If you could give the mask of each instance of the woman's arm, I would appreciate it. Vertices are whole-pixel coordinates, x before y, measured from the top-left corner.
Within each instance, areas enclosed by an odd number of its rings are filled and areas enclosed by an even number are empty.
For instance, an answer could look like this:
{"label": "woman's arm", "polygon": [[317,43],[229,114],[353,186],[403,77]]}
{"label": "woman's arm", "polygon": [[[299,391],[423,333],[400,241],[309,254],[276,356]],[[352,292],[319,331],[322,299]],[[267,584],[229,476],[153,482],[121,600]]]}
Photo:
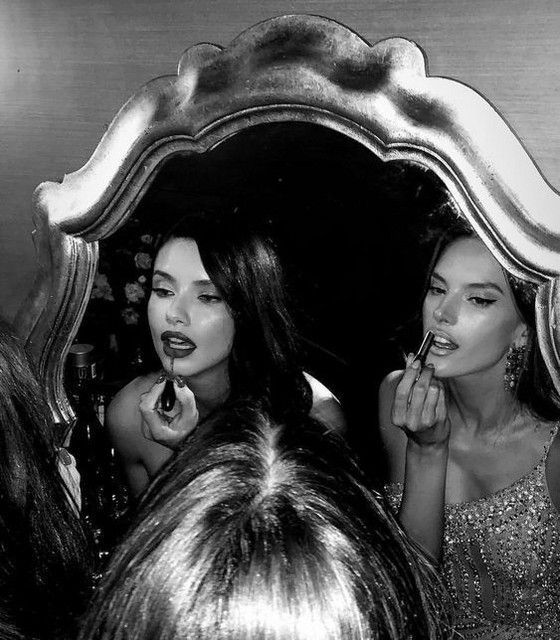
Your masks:
{"label": "woman's arm", "polygon": [[165,383],[165,378],[151,376],[143,378],[137,378],[119,392],[109,405],[106,416],[106,422],[115,448],[123,465],[129,487],[135,495],[139,495],[147,485],[155,474],[181,445],[186,436],[196,428],[198,421],[198,412],[193,394],[183,381],[174,380],[174,388],[176,397],[175,408],[176,414],[168,417],[160,410],[160,399]]}
{"label": "woman's arm", "polygon": [[380,426],[382,439],[388,456],[391,481],[404,483],[403,495],[398,517],[402,525],[412,539],[434,558],[440,560],[443,535],[443,518],[448,451],[449,425],[445,403],[445,394],[442,383],[433,378],[433,370],[429,366],[420,370],[419,363],[409,364],[405,371],[391,373],[382,383],[379,394]]}
{"label": "woman's arm", "polygon": [[141,418],[138,409],[138,399],[132,383],[117,393],[107,408],[105,420],[113,445],[123,468],[128,485],[134,496],[138,496],[149,483],[149,477],[147,469],[143,462],[144,446],[140,425]]}

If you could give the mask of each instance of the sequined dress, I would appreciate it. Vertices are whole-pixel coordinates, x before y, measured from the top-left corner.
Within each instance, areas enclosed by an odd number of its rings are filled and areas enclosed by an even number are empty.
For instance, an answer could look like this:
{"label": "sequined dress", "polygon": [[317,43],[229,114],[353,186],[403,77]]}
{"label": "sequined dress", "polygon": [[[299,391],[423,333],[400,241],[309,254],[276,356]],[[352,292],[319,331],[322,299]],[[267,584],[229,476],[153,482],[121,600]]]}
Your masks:
{"label": "sequined dress", "polygon": [[[444,539],[442,557],[443,574],[454,606],[457,637],[469,640],[560,640],[560,514],[551,501],[545,473],[547,453],[558,429],[558,425],[552,430],[550,439],[540,460],[530,472],[509,486],[489,496],[463,503],[444,505]],[[398,509],[402,496],[402,484],[386,485],[386,492],[393,509]]]}

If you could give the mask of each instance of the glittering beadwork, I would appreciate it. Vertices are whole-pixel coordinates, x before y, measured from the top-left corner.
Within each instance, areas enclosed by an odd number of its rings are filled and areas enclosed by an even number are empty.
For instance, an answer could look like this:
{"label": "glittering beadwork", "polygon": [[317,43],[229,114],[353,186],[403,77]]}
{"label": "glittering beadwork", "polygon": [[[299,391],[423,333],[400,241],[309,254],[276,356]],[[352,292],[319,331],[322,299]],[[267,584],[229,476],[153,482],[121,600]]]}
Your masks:
{"label": "glittering beadwork", "polygon": [[524,366],[527,352],[526,346],[524,345],[519,346],[511,345],[507,354],[504,378],[504,386],[507,391],[514,391],[518,384],[520,376]]}
{"label": "glittering beadwork", "polygon": [[[555,427],[543,456],[533,470],[511,485],[487,497],[463,503],[446,505],[443,553],[443,573],[454,605],[458,636],[467,640],[557,640],[560,636],[560,514],[550,500],[545,471],[547,451],[559,427]],[[391,484],[386,487],[387,496],[394,510],[398,509],[402,495],[402,484]]]}

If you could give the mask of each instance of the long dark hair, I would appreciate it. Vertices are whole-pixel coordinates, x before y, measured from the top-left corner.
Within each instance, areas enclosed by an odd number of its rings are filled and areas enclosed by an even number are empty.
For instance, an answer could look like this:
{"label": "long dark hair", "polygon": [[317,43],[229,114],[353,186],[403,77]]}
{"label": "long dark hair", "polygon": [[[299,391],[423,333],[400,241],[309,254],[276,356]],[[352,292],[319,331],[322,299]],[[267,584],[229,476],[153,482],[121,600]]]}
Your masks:
{"label": "long dark hair", "polygon": [[278,421],[290,414],[307,414],[311,407],[311,393],[300,363],[297,333],[289,311],[285,284],[281,266],[272,243],[268,238],[252,229],[235,211],[218,214],[200,213],[180,219],[161,240],[157,250],[169,241],[178,238],[192,238],[197,244],[202,262],[212,281],[220,291],[232,314],[235,326],[235,335],[229,363],[229,375],[231,387],[231,399],[256,398],[265,403],[267,409]]}
{"label": "long dark hair", "polygon": [[[538,285],[517,278],[504,269],[504,274],[511,289],[514,300],[521,317],[528,328],[528,336],[524,363],[516,385],[513,391],[519,403],[526,407],[535,417],[546,420],[557,420],[560,415],[560,399],[542,355],[537,338],[535,301]],[[474,238],[478,237],[468,222],[458,214],[452,215],[448,209],[444,216],[439,218],[441,226],[436,225],[429,229],[427,239],[436,238],[423,296],[425,297],[433,271],[442,254],[449,245],[462,238]]]}
{"label": "long dark hair", "polygon": [[444,600],[434,568],[413,548],[380,497],[372,490],[341,437],[309,418],[278,426],[257,407],[240,405],[222,411],[189,438],[177,458],[167,465],[143,497],[134,526],[110,562],[82,631],[81,640],[108,638],[133,640],[191,638],[202,640],[336,640],[400,640],[404,638],[428,640],[444,637],[446,622]]}
{"label": "long dark hair", "polygon": [[90,576],[89,551],[77,514],[58,471],[53,425],[50,421],[50,411],[23,346],[7,323],[0,320],[0,550],[0,637],[17,637],[16,629],[26,638],[66,638],[75,635],[77,619],[89,594]]}

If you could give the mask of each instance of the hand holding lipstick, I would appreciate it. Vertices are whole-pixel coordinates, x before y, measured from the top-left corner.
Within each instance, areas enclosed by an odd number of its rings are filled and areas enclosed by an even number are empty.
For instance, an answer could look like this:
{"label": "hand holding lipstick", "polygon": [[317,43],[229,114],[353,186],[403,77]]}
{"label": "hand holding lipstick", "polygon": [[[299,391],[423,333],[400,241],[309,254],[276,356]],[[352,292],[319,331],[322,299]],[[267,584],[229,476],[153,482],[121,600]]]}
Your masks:
{"label": "hand holding lipstick", "polygon": [[195,429],[198,423],[199,415],[194,395],[180,375],[172,378],[173,389],[176,399],[175,408],[180,410],[173,415],[166,414],[162,408],[162,398],[166,386],[170,381],[167,376],[161,375],[149,391],[141,395],[139,407],[142,418],[142,434],[147,438],[172,449],[178,449],[185,437]]}
{"label": "hand holding lipstick", "polygon": [[396,389],[392,409],[391,417],[393,424],[403,429],[409,438],[421,446],[433,446],[447,444],[449,436],[449,424],[444,386],[442,382],[434,377],[434,369],[432,364],[423,365],[433,337],[433,333],[428,332],[417,355],[411,354],[407,357],[406,368]]}

